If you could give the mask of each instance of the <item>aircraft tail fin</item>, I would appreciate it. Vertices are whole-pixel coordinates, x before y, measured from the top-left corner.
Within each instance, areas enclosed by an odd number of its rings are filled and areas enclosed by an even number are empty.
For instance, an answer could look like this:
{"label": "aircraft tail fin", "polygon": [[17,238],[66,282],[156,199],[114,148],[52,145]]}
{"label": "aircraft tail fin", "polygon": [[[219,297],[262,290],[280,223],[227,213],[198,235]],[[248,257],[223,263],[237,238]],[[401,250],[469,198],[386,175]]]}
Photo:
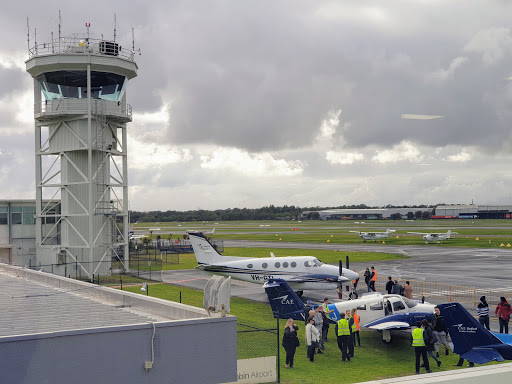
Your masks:
{"label": "aircraft tail fin", "polygon": [[494,348],[504,343],[485,328],[459,303],[450,303],[448,304],[442,304],[438,305],[454,345],[454,353],[459,354],[461,357],[477,364],[482,364],[494,360],[503,361],[503,356]]}
{"label": "aircraft tail fin", "polygon": [[280,317],[278,318],[286,319],[291,318],[295,320],[305,320],[305,316],[304,311],[305,305],[294,291],[290,287],[286,281],[282,279],[269,279],[264,286],[266,292],[275,318]]}
{"label": "aircraft tail fin", "polygon": [[201,232],[187,231],[197,261],[199,265],[205,264],[210,265],[222,260],[223,256],[217,252],[215,248],[212,245]]}
{"label": "aircraft tail fin", "polygon": [[448,230],[447,233],[448,236],[446,237],[450,238],[451,236],[451,230]]}

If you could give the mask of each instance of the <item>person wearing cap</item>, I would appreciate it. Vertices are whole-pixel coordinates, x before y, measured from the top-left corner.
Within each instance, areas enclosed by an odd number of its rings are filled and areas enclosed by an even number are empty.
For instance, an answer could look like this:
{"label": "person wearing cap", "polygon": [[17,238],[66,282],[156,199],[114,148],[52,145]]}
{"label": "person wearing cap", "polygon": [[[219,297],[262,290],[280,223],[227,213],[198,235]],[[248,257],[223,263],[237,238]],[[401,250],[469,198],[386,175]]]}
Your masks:
{"label": "person wearing cap", "polygon": [[[324,298],[322,306],[323,306],[324,310],[325,317],[330,318],[329,314],[333,312],[334,312],[334,310],[330,310],[328,306],[329,304],[329,300],[328,298]],[[324,330],[322,334],[323,342],[328,341],[327,337],[328,335],[329,325],[329,321],[326,322],[326,320],[324,317],[324,322],[323,327],[324,325]]]}
{"label": "person wearing cap", "polygon": [[487,302],[486,303],[486,299],[485,295],[480,297],[480,302],[478,305],[476,310],[479,317],[479,322],[488,330],[490,330],[489,313],[489,306]]}
{"label": "person wearing cap", "polygon": [[445,355],[449,355],[449,347],[446,338],[448,331],[446,325],[438,307],[436,306],[434,309],[434,314],[432,318],[432,324],[433,334],[436,336],[437,340],[435,344],[436,357],[439,357],[439,353],[440,345],[443,344],[445,348]]}

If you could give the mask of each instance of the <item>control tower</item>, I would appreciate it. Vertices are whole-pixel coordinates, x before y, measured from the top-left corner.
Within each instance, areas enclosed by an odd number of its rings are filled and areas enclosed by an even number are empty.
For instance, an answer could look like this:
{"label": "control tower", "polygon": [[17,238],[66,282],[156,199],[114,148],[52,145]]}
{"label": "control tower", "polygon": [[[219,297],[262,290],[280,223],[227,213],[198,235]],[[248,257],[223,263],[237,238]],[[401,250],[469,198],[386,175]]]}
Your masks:
{"label": "control tower", "polygon": [[133,49],[126,49],[114,41],[90,38],[88,24],[86,34],[59,38],[51,42],[37,44],[29,49],[29,58],[26,62],[26,70],[34,79],[35,152],[36,178],[36,261],[38,265],[52,265],[52,272],[61,275],[91,277],[95,274],[111,274],[111,259],[120,259],[128,268],[128,227],[127,139],[126,124],[132,121],[132,108],[126,101],[127,81],[136,77],[138,68],[135,62]]}

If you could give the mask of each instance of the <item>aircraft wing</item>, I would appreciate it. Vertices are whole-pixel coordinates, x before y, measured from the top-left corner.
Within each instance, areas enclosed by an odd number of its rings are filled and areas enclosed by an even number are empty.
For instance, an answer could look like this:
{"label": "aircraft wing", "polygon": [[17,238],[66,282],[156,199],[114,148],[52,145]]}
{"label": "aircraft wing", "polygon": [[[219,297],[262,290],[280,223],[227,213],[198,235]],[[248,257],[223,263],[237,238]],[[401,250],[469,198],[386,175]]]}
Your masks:
{"label": "aircraft wing", "polygon": [[370,323],[364,326],[365,327],[372,329],[381,330],[395,330],[406,329],[410,329],[411,326],[407,323],[406,322],[394,321],[390,321],[388,322],[381,322],[377,324],[373,325],[368,325],[372,323]]}
{"label": "aircraft wing", "polygon": [[476,347],[460,355],[462,359],[463,358],[467,360],[480,365],[495,360],[499,362],[504,361],[504,359],[499,352],[494,349],[490,347],[484,348],[486,347]]}
{"label": "aircraft wing", "polygon": [[340,276],[321,274],[305,274],[303,275],[295,276],[287,279],[288,282],[293,283],[300,283],[321,282],[345,282],[350,280],[344,276]]}

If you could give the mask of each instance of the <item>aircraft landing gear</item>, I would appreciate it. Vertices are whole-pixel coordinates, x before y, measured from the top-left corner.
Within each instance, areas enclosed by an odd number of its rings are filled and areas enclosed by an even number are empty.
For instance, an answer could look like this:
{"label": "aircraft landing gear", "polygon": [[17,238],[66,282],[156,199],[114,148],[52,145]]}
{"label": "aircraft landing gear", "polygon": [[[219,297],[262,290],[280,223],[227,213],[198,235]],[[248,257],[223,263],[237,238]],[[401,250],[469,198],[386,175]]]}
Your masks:
{"label": "aircraft landing gear", "polygon": [[383,339],[382,341],[386,344],[390,344],[392,341],[391,334],[389,330],[383,330],[382,333]]}

